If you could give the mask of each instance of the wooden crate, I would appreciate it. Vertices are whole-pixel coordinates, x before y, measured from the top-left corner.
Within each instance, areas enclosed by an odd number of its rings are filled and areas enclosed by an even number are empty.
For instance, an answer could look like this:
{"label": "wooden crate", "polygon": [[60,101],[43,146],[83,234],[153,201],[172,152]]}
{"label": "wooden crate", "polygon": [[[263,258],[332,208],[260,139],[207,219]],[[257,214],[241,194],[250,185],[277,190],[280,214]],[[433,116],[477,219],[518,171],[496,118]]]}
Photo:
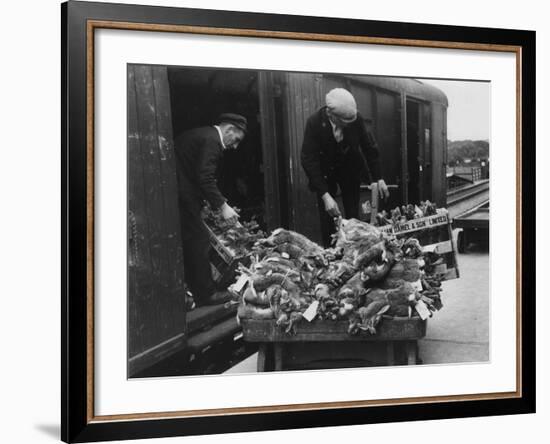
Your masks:
{"label": "wooden crate", "polygon": [[237,256],[224,246],[216,235],[209,226],[205,223],[209,236],[211,248],[209,254],[209,258],[214,281],[218,287],[225,288],[235,281],[236,270],[239,264],[248,265],[250,259],[245,256]]}
{"label": "wooden crate", "polygon": [[[447,209],[438,209],[437,214],[407,221],[406,222],[377,227],[377,228],[385,233],[390,237],[400,239],[412,237],[416,238],[420,243],[423,248],[424,252],[432,252],[441,256],[443,260],[442,264],[437,266],[435,272],[444,280],[459,278],[459,271],[456,256],[457,248],[454,241],[452,231],[452,222]],[[379,198],[378,187],[376,184],[371,187],[371,214],[370,224],[376,224],[376,217],[379,207]]]}
{"label": "wooden crate", "polygon": [[439,209],[438,214],[408,221],[402,223],[376,227],[385,233],[390,237],[400,239],[414,237],[419,241],[423,248],[424,252],[432,252],[440,255],[443,260],[442,264],[436,266],[435,272],[442,277],[442,280],[448,280],[458,278],[459,274],[458,263],[456,257],[456,247],[452,233],[452,222],[446,209]]}

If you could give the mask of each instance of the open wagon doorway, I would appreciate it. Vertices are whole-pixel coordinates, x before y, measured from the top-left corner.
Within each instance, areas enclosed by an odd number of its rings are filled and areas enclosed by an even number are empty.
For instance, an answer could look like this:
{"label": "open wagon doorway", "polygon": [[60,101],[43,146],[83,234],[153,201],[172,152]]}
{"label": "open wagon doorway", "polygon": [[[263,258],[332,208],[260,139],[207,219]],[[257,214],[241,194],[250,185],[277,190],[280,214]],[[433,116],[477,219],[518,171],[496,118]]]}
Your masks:
{"label": "open wagon doorway", "polygon": [[248,121],[247,135],[237,149],[228,149],[224,153],[222,162],[218,169],[218,187],[231,206],[239,208],[241,212],[241,220],[248,221],[255,218],[261,228],[266,229],[264,175],[264,168],[260,119],[260,103],[258,89],[258,72],[252,71],[179,67],[169,67],[168,74],[170,89],[173,131],[175,139],[184,132],[193,128],[214,125],[221,113],[236,113],[245,116]]}
{"label": "open wagon doorway", "polygon": [[431,138],[429,106],[422,102],[415,100],[408,99],[406,102],[406,120],[407,156],[408,186],[407,184],[408,203],[417,204],[421,201],[426,200],[432,200],[432,170],[431,147]]}

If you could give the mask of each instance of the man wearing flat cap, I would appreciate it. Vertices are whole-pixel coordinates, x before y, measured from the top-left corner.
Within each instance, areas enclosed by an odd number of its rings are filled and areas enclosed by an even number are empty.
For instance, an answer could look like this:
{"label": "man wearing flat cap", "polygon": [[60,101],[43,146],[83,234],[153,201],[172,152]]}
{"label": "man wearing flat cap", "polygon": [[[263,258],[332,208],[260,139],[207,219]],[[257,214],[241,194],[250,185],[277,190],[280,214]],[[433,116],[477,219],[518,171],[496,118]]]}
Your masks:
{"label": "man wearing flat cap", "polygon": [[330,236],[335,230],[334,219],[342,215],[335,198],[338,187],[340,188],[344,209],[344,217],[349,218],[359,218],[360,186],[362,179],[372,184],[377,183],[381,198],[387,198],[389,194],[387,186],[381,177],[378,147],[373,136],[366,126],[361,115],[357,111],[357,107],[353,94],[342,88],[334,88],[326,96],[326,105],[310,116],[306,124],[301,154],[301,162],[309,181],[310,189],[318,194],[323,241],[327,246],[330,242]]}
{"label": "man wearing flat cap", "polygon": [[224,151],[237,148],[247,132],[247,119],[239,114],[227,113],[219,117],[216,125],[192,129],[184,133],[175,140],[180,218],[182,227],[182,240],[185,269],[185,279],[194,296],[198,306],[220,304],[232,299],[228,292],[216,291],[209,260],[210,244],[208,233],[201,217],[201,211],[206,201],[213,210],[220,210],[224,219],[236,222],[239,214],[229,205],[217,186],[217,170]]}

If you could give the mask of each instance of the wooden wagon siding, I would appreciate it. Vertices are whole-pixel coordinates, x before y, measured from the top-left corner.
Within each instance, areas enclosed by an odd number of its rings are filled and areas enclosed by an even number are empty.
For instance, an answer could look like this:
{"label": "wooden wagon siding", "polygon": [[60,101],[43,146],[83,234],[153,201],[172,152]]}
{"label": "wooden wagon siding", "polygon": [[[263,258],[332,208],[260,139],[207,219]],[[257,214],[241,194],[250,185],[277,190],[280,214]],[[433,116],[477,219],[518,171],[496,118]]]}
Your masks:
{"label": "wooden wagon siding", "polygon": [[[417,104],[419,111],[418,133],[419,147],[419,198],[434,200],[440,206],[446,206],[446,110],[448,105],[446,96],[437,88],[412,79],[330,74],[295,73],[282,73],[277,76],[278,86],[283,90],[283,108],[284,122],[282,140],[286,163],[286,175],[282,174],[279,180],[284,180],[288,193],[289,215],[289,228],[301,232],[313,240],[320,241],[320,228],[316,195],[309,190],[307,178],[301,166],[300,155],[306,121],[308,117],[324,105],[324,97],[329,90],[336,87],[346,88],[352,92],[367,126],[372,130],[380,149],[382,174],[387,184],[397,185],[386,205],[390,208],[410,201],[407,191],[411,173],[408,169],[407,122],[407,101]],[[264,116],[261,123],[269,125],[269,121]],[[285,167],[281,166],[279,161],[279,171],[285,171]]]}
{"label": "wooden wagon siding", "polygon": [[285,130],[288,134],[288,176],[287,180],[289,193],[289,228],[298,231],[316,241],[320,241],[320,224],[316,196],[309,190],[307,178],[301,166],[300,155],[305,125],[309,116],[313,114],[321,105],[320,84],[321,76],[305,73],[287,73],[284,77],[285,107],[286,123]]}
{"label": "wooden wagon siding", "polygon": [[[185,304],[183,280],[183,260],[180,236],[180,226],[177,202],[177,191],[170,110],[170,101],[166,71],[165,67],[129,65],[128,72],[128,279],[128,352],[130,376],[153,363],[185,346]],[[121,297],[114,293],[111,297]]]}

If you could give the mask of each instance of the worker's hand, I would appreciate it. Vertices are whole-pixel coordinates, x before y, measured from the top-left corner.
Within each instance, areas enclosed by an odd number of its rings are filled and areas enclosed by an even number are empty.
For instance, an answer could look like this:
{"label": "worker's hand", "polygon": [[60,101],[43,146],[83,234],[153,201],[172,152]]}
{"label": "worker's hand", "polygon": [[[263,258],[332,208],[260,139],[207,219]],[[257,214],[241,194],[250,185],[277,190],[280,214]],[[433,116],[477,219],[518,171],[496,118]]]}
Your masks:
{"label": "worker's hand", "polygon": [[221,208],[221,213],[224,220],[229,221],[233,223],[236,223],[239,217],[239,214],[230,206],[226,203],[224,203]]}
{"label": "worker's hand", "polygon": [[323,193],[322,199],[324,203],[325,209],[330,216],[335,217],[340,216],[340,211],[337,203],[333,198],[327,191],[324,195]]}
{"label": "worker's hand", "polygon": [[378,185],[378,188],[379,198],[383,200],[389,198],[390,193],[389,192],[388,188],[384,180],[380,179],[377,183],[375,182],[374,181],[371,185],[371,189],[373,184],[374,185]]}

